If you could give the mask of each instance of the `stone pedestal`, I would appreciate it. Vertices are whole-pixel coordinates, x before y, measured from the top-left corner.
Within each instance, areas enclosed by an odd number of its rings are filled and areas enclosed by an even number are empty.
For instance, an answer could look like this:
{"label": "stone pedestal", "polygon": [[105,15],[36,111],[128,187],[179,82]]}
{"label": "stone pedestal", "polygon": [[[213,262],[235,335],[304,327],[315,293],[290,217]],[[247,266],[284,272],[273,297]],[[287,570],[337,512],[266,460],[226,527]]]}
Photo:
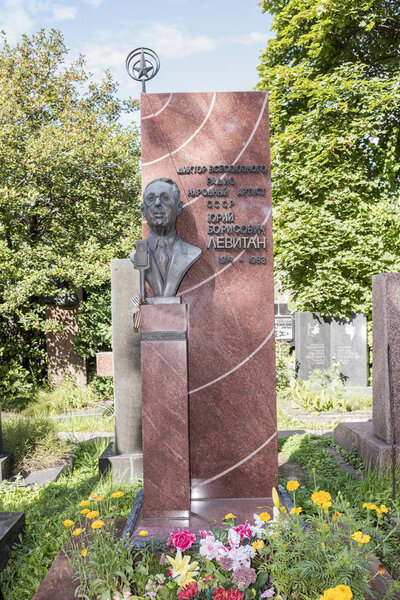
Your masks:
{"label": "stone pedestal", "polygon": [[[177,293],[188,306],[188,344],[191,500],[226,499],[227,513],[230,509],[230,500],[237,498],[263,498],[271,496],[271,487],[277,485],[277,446],[275,378],[274,309],[273,268],[268,112],[268,96],[266,92],[145,94],[141,95],[142,181],[143,188],[152,180],[162,177],[172,178],[179,186],[183,210],[177,221],[177,232],[183,240],[202,249],[203,255],[186,274]],[[148,227],[144,223],[143,238],[148,238]],[[166,451],[162,445],[158,453]]]}
{"label": "stone pedestal", "polygon": [[187,305],[181,304],[142,305],[141,324],[142,403],[144,501],[143,514],[144,518],[188,518],[190,507],[189,430],[188,411],[187,320]]}
{"label": "stone pedestal", "polygon": [[[337,443],[346,449],[356,446],[358,454],[366,464],[370,463],[383,468],[391,465],[393,458],[397,458],[400,454],[400,273],[386,273],[372,276],[372,292],[373,308],[372,312],[373,330],[373,416],[372,423],[360,423],[348,424],[342,423],[334,430],[334,438]],[[389,362],[390,366],[391,383],[389,375]],[[390,356],[388,352],[388,344],[390,348]]]}
{"label": "stone pedestal", "polygon": [[9,554],[11,548],[18,540],[19,535],[23,533],[25,528],[25,516],[23,512],[0,512],[0,571],[3,570],[7,562]]}
{"label": "stone pedestal", "polygon": [[137,295],[139,291],[139,273],[133,269],[133,265],[129,259],[116,259],[111,261],[112,315],[112,341],[113,351],[112,356],[114,380],[115,430],[115,442],[110,444],[99,460],[99,469],[101,474],[110,467],[116,479],[131,479],[135,477],[141,477],[143,472],[142,449],[140,349],[140,335],[133,330],[132,306],[131,297]]}

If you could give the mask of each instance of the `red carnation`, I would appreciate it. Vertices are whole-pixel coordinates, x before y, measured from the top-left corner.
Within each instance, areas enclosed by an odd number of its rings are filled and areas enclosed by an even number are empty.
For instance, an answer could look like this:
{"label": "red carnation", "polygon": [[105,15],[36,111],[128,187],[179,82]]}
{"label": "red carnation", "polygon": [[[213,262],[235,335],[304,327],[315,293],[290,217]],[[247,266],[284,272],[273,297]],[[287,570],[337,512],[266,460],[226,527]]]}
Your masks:
{"label": "red carnation", "polygon": [[197,594],[198,590],[198,583],[196,582],[192,582],[183,587],[178,593],[178,600],[190,600],[194,598]]}

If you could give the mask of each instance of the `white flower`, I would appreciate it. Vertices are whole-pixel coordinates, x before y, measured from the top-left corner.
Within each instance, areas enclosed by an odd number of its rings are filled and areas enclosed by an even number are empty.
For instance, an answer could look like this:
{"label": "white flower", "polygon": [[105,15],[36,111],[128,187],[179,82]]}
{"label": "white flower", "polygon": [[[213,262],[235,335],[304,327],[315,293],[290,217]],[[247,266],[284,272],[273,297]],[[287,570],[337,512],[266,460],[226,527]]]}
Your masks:
{"label": "white flower", "polygon": [[266,532],[264,526],[259,526],[258,524],[255,526],[250,526],[252,532],[252,536],[253,536],[260,539],[264,537],[266,534]]}
{"label": "white flower", "polygon": [[240,545],[240,534],[232,528],[228,531],[228,541],[230,546],[232,547],[236,547]]}
{"label": "white flower", "polygon": [[251,559],[257,554],[250,544],[246,546],[241,546],[233,548],[229,551],[229,556],[232,560],[232,565],[233,571],[240,567],[245,567],[250,568],[251,564]]}
{"label": "white flower", "polygon": [[217,558],[219,550],[224,547],[220,541],[216,540],[214,536],[209,535],[205,538],[200,540],[200,555],[205,556],[208,560],[212,560]]}

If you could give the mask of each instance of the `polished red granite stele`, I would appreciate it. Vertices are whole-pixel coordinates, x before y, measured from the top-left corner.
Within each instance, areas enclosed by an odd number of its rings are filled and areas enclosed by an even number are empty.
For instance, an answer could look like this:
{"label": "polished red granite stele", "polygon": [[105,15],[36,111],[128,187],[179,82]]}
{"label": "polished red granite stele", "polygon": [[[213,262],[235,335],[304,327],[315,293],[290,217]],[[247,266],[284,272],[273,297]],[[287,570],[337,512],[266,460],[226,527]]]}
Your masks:
{"label": "polished red granite stele", "polygon": [[163,305],[143,305],[141,315],[142,424],[143,454],[144,508],[144,517],[173,517],[188,516],[190,507],[189,433],[187,391],[188,387],[187,372],[187,339],[176,339],[187,335],[187,306],[183,304],[165,304]]}
{"label": "polished red granite stele", "polygon": [[[180,189],[183,211],[177,221],[177,230],[182,239],[201,248],[204,254],[187,273],[177,293],[188,308],[188,356],[191,490],[192,500],[220,498],[270,498],[272,487],[277,485],[277,446],[275,376],[273,275],[270,166],[268,116],[268,97],[266,92],[233,92],[223,93],[142,94],[141,99],[142,164],[143,189],[152,179],[166,176],[176,181]],[[259,248],[255,242],[249,248],[241,247],[216,249],[218,243],[225,244],[224,237],[264,239]],[[211,234],[209,227],[217,224],[238,226],[236,234],[218,230]],[[261,226],[266,231],[255,235],[243,231],[248,226]],[[144,221],[142,237],[147,238],[148,228]],[[226,195],[217,195],[220,189],[226,189]]]}

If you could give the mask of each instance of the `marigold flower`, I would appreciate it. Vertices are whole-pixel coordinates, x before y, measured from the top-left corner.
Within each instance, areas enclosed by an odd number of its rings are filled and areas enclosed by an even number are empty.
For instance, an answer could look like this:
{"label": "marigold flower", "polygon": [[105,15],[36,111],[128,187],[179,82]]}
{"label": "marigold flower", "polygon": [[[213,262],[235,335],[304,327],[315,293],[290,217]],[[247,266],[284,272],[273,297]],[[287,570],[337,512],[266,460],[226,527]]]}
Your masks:
{"label": "marigold flower", "polygon": [[363,508],[367,508],[369,510],[377,510],[377,506],[374,504],[367,502],[369,503],[365,503],[361,506],[363,506]]}
{"label": "marigold flower", "polygon": [[137,534],[140,536],[144,537],[148,535],[148,531],[146,530],[142,530]]}
{"label": "marigold flower", "polygon": [[94,499],[96,497],[96,493],[92,492],[89,497],[92,499]]}
{"label": "marigold flower", "polygon": [[90,504],[90,500],[82,500],[79,505],[80,506],[88,506]]}
{"label": "marigold flower", "polygon": [[237,518],[236,517],[233,513],[229,513],[225,515],[223,519],[225,520]]}
{"label": "marigold flower", "polygon": [[104,499],[104,496],[98,495],[100,496],[97,496],[95,500],[98,501],[100,501]]}
{"label": "marigold flower", "polygon": [[322,596],[320,596],[319,600],[350,600],[353,596],[352,592],[350,587],[346,585],[339,585],[334,588],[329,588],[331,589],[326,590]]}
{"label": "marigold flower", "polygon": [[68,519],[64,521],[63,524],[66,527],[72,527],[74,524],[75,523],[71,520]]}
{"label": "marigold flower", "polygon": [[358,532],[354,532],[350,537],[356,541],[357,541],[358,545],[361,546],[364,544],[369,542],[370,540],[370,536],[366,534],[364,534],[360,531],[356,531]]}
{"label": "marigold flower", "polygon": [[119,498],[125,495],[124,494],[122,491],[116,491],[118,492],[114,492],[111,496],[114,498]]}
{"label": "marigold flower", "polygon": [[376,512],[378,516],[382,515],[383,514],[387,514],[388,512],[388,510],[386,506],[387,505],[381,504],[380,508],[375,507]]}
{"label": "marigold flower", "polygon": [[300,507],[295,508],[294,506],[290,511],[290,514],[297,514],[297,515],[301,513],[302,511],[302,507],[298,506]]}
{"label": "marigold flower", "polygon": [[82,529],[80,528],[75,529],[72,533],[72,535],[77,536],[81,534],[82,533]]}
{"label": "marigold flower", "polygon": [[93,519],[99,515],[99,512],[97,511],[89,511],[86,515],[87,518],[89,519]]}
{"label": "marigold flower", "polygon": [[331,501],[331,497],[330,493],[325,491],[321,490],[322,491],[314,492],[311,497],[313,503],[318,505],[322,505],[327,502]]}
{"label": "marigold flower", "polygon": [[332,502],[328,501],[329,502],[325,502],[322,504],[322,508],[324,511],[328,511],[332,504]]}
{"label": "marigold flower", "polygon": [[104,526],[106,524],[101,520],[97,520],[93,522],[91,526],[94,529],[98,529]]}
{"label": "marigold flower", "polygon": [[268,522],[271,518],[271,515],[267,512],[265,511],[259,515],[259,519],[264,522]]}
{"label": "marigold flower", "polygon": [[88,551],[86,550],[88,549],[82,549],[80,552],[82,556],[86,556]]}
{"label": "marigold flower", "polygon": [[297,490],[300,484],[299,483],[297,480],[291,480],[287,482],[287,486],[286,486],[288,491],[293,491]]}
{"label": "marigold flower", "polygon": [[282,506],[279,507],[279,509],[282,513],[286,513],[287,512],[286,507],[282,505]]}
{"label": "marigold flower", "polygon": [[254,550],[257,551],[261,551],[264,546],[264,542],[262,540],[258,540],[256,541],[255,541],[251,544]]}
{"label": "marigold flower", "polygon": [[87,514],[91,512],[90,509],[86,509],[88,508],[84,509],[80,511],[82,515],[83,514]]}
{"label": "marigold flower", "polygon": [[333,512],[332,517],[332,521],[337,521],[341,515],[342,517],[343,515],[343,513],[338,512],[340,511],[337,511],[337,510]]}

